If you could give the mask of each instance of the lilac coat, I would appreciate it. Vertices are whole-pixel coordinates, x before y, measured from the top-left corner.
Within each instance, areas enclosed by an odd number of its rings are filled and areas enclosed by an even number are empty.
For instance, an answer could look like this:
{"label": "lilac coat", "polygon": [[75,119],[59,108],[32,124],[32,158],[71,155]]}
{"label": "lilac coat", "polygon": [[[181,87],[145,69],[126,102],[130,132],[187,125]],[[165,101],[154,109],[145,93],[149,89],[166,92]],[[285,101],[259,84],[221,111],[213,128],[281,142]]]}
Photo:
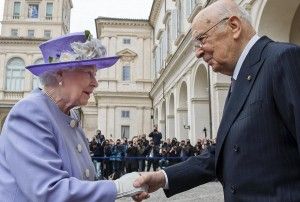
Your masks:
{"label": "lilac coat", "polygon": [[11,110],[6,119],[0,138],[0,191],[1,201],[10,202],[14,201],[19,202],[23,202],[64,201],[81,202],[85,201],[89,202],[100,201],[108,202],[115,201],[116,192],[116,188],[113,181],[93,181],[95,178],[95,170],[89,154],[88,143],[83,131],[80,127],[71,127],[70,122],[76,117],[73,111],[70,116],[65,115],[41,90],[37,89],[25,98],[18,102]]}

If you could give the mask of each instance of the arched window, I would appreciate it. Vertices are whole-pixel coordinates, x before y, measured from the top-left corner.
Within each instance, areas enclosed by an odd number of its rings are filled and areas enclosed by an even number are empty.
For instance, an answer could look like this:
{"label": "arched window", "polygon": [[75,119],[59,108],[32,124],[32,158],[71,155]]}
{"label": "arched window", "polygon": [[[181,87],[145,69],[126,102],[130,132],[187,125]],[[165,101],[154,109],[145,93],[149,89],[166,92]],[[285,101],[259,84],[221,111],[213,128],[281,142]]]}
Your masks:
{"label": "arched window", "polygon": [[9,60],[6,67],[6,90],[9,91],[23,91],[24,81],[25,64],[23,60],[20,58],[19,58],[16,57]]}
{"label": "arched window", "polygon": [[[33,80],[32,83],[33,81],[32,85],[33,89],[35,89],[39,87],[41,87],[41,83],[40,82],[39,77],[38,77],[34,75],[33,76]],[[44,62],[45,61],[41,58],[37,60],[36,60],[34,64],[43,64]]]}

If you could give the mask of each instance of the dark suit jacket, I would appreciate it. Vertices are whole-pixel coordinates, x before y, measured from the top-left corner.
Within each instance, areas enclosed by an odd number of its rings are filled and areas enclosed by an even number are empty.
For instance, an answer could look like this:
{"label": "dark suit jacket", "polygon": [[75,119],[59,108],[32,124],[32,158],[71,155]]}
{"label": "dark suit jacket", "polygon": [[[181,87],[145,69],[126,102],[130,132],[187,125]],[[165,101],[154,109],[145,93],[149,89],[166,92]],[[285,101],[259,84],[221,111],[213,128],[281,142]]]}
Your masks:
{"label": "dark suit jacket", "polygon": [[216,145],[207,150],[199,156],[191,158],[185,162],[165,169],[168,177],[170,190],[165,190],[166,195],[170,196],[207,182],[217,177],[223,186],[225,202],[242,202],[246,201],[269,202],[300,202],[300,92],[300,46],[275,42],[266,37],[262,37],[251,49],[246,58],[239,73],[234,90],[226,103],[218,132]]}

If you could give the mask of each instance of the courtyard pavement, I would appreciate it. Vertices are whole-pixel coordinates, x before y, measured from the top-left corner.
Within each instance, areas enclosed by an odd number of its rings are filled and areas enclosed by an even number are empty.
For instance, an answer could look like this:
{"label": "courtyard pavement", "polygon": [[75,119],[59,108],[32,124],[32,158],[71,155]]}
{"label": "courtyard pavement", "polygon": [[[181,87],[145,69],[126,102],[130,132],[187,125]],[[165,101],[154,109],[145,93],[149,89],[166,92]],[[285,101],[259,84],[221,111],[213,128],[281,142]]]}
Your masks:
{"label": "courtyard pavement", "polygon": [[[156,192],[151,194],[149,199],[145,200],[145,202],[198,202],[224,202],[222,187],[220,183],[218,182],[212,182],[199,186],[195,188],[171,197],[172,198],[166,198],[162,189],[161,189]],[[115,201],[120,202],[125,202],[132,201],[132,199],[130,198],[123,198]]]}

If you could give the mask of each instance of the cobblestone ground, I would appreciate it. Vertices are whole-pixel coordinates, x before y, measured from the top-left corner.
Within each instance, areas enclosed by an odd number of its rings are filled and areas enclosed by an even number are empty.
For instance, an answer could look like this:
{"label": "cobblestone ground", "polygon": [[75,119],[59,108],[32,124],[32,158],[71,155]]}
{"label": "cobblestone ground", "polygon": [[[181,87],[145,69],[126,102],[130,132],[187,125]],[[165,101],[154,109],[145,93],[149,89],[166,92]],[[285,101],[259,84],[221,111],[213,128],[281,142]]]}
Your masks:
{"label": "cobblestone ground", "polygon": [[[216,182],[212,182],[204,185],[199,186],[195,188],[182,193],[176,195],[170,198],[166,198],[164,194],[162,189],[161,189],[154,193],[152,193],[150,197],[146,202],[198,202],[224,202],[222,187],[221,187],[220,183]],[[131,198],[126,198],[128,199],[122,199],[116,201],[118,202],[125,202],[132,201]]]}

